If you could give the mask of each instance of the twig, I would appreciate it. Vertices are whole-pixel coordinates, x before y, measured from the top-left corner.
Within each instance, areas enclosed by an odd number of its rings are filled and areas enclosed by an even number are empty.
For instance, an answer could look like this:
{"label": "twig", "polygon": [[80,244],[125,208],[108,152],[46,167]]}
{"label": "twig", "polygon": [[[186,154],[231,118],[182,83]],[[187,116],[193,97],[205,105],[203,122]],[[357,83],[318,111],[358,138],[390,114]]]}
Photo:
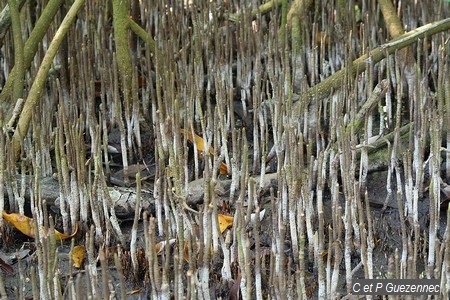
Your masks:
{"label": "twig", "polygon": [[[86,1],[84,0],[76,0],[62,22],[51,43],[45,55],[32,86],[20,117],[18,123],[16,130],[13,137],[13,141],[14,161],[17,161],[20,155],[21,143],[27,133],[32,114],[33,109],[39,100],[40,94],[45,85],[43,84],[46,78],[54,58],[59,48],[78,12]],[[27,45],[25,45],[25,65],[27,65]]]}
{"label": "twig", "polygon": [[388,80],[384,79],[376,86],[368,100],[365,102],[357,114],[354,123],[347,125],[347,131],[349,131],[352,125],[355,127],[354,130],[355,134],[361,130],[364,123],[364,120],[371,112],[376,106],[376,105],[386,92],[388,88]]}
{"label": "twig", "polygon": [[342,87],[345,76],[350,73],[353,77],[360,74],[366,70],[369,59],[372,63],[376,63],[380,61],[396,51],[401,49],[413,43],[424,36],[430,36],[450,29],[450,18],[448,18],[443,20],[428,24],[411,31],[400,36],[389,43],[386,43],[353,61],[348,71],[345,67],[323,81],[309,89],[306,93],[300,95],[300,101],[294,104],[294,117],[299,117],[304,112],[300,109],[305,106],[301,104],[309,104],[309,102],[313,100],[318,101],[330,95],[332,91],[336,91]]}

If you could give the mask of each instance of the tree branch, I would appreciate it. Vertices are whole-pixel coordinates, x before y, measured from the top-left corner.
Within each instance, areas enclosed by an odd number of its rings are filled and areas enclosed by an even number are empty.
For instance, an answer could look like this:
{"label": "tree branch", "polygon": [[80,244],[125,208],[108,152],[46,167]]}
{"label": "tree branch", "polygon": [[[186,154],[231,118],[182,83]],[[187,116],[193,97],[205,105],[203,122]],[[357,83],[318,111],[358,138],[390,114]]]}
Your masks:
{"label": "tree branch", "polygon": [[351,65],[350,69],[344,68],[334,74],[318,84],[310,88],[307,92],[299,95],[301,101],[297,101],[294,105],[294,116],[299,117],[302,113],[300,110],[303,104],[308,105],[311,100],[318,101],[330,95],[332,91],[338,90],[342,86],[346,73],[354,77],[365,71],[368,65],[369,59],[374,63],[379,62],[387,56],[417,41],[417,40],[426,36],[430,36],[450,29],[450,18],[448,18],[443,20],[428,24],[404,34],[362,56],[355,60]]}
{"label": "tree branch", "polygon": [[86,0],[76,0],[68,12],[57,31],[45,55],[29,93],[28,97],[25,103],[12,139],[15,162],[17,161],[20,155],[21,149],[21,144],[27,132],[31,118],[33,109],[39,100],[41,92],[48,74],[48,72],[59,48],[78,12],[84,4]]}

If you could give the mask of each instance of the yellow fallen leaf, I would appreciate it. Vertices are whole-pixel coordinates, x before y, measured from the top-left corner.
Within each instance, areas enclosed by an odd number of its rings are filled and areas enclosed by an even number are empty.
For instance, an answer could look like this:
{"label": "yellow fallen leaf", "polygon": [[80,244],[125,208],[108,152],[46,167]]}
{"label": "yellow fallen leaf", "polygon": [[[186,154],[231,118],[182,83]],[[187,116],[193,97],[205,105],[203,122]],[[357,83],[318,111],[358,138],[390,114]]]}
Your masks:
{"label": "yellow fallen leaf", "polygon": [[[34,238],[36,237],[35,223],[34,223],[33,219],[26,216],[20,214],[14,213],[8,214],[4,210],[2,214],[4,219],[10,223],[18,230],[29,237]],[[55,235],[57,240],[62,240],[66,239],[71,238],[77,234],[78,229],[78,225],[76,222],[74,231],[71,235],[64,234],[54,229]],[[43,227],[41,230],[43,231]]]}
{"label": "yellow fallen leaf", "polygon": [[[228,215],[218,214],[218,219],[220,232],[221,234],[228,228],[232,226],[233,222],[233,217]],[[189,252],[189,245],[187,241],[184,242],[183,253],[184,259],[188,264],[189,262],[190,264],[188,250]],[[200,247],[200,243],[196,241],[197,247],[197,252]],[[211,245],[211,247],[211,253],[213,250]]]}
{"label": "yellow fallen leaf", "polygon": [[228,228],[232,226],[233,222],[233,217],[231,216],[224,215],[222,214],[218,214],[218,218],[220,231],[222,233]]}
{"label": "yellow fallen leaf", "polygon": [[[192,135],[192,131],[185,131],[184,129],[180,129],[181,134],[185,135],[187,140],[191,142],[191,143],[195,143],[197,150],[202,157],[205,150],[205,143],[204,139],[196,134]],[[222,161],[219,171],[219,173],[224,175],[228,174],[228,170],[227,165],[223,162]],[[209,153],[213,155],[215,150],[211,147],[209,147]]]}
{"label": "yellow fallen leaf", "polygon": [[24,234],[30,237],[35,237],[35,228],[33,219],[20,214],[13,213],[9,214],[7,214],[4,210],[2,214],[3,218],[13,225],[14,227]]}
{"label": "yellow fallen leaf", "polygon": [[129,291],[125,294],[129,295],[133,295],[138,294],[141,292],[141,289],[137,289],[135,290]]}
{"label": "yellow fallen leaf", "polygon": [[65,234],[62,233],[56,230],[56,229],[54,230],[55,234],[57,240],[62,240],[74,237],[77,234],[78,230],[78,223],[75,223],[75,229],[73,233],[69,235]]}
{"label": "yellow fallen leaf", "polygon": [[77,268],[81,268],[81,266],[84,260],[85,256],[85,250],[84,246],[74,246],[72,252],[72,254],[73,266]]}

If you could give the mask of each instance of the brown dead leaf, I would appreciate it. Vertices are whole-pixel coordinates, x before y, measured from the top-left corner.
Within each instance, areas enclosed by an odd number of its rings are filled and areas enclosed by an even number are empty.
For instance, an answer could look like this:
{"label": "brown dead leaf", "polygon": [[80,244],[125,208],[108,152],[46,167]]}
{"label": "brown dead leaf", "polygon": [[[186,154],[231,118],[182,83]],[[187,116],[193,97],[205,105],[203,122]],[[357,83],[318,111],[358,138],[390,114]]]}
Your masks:
{"label": "brown dead leaf", "polygon": [[231,216],[224,215],[222,214],[218,214],[218,218],[220,231],[222,233],[228,228],[232,226],[233,222],[233,217]]}
{"label": "brown dead leaf", "polygon": [[184,259],[187,263],[191,263],[190,262],[188,254],[188,241],[185,241],[184,244],[183,251],[183,255]]}
{"label": "brown dead leaf", "polygon": [[[182,134],[187,137],[185,138],[192,143],[195,143],[197,150],[202,157],[203,157],[203,153],[205,152],[205,143],[204,139],[196,134],[192,135],[192,131],[185,131],[184,129],[180,129],[181,134]],[[219,171],[219,173],[224,175],[228,174],[228,170],[227,165],[223,162],[222,161]],[[209,153],[213,155],[215,150],[211,147],[209,147]]]}
{"label": "brown dead leaf", "polygon": [[[32,218],[25,216],[20,214],[14,213],[9,214],[3,211],[3,218],[10,223],[18,230],[29,237],[34,238],[36,237],[36,233],[35,224]],[[76,222],[74,231],[71,235],[64,234],[54,229],[55,235],[57,240],[62,240],[66,239],[71,238],[77,234],[78,229],[78,225]]]}
{"label": "brown dead leaf", "polygon": [[[189,256],[189,245],[188,241],[185,241],[184,243],[183,250],[183,254],[184,260],[188,263],[190,263]],[[192,244],[194,249],[191,249],[194,255],[194,257],[197,257],[199,252],[200,244],[201,243],[197,241]],[[212,250],[212,245],[211,247],[211,252]]]}
{"label": "brown dead leaf", "polygon": [[12,266],[7,263],[0,258],[0,268],[6,275],[11,276],[14,274],[14,270],[13,270]]}
{"label": "brown dead leaf", "polygon": [[85,247],[83,246],[74,246],[72,253],[73,266],[77,268],[81,268],[83,262],[85,257]]}
{"label": "brown dead leaf", "polygon": [[240,290],[240,286],[242,275],[241,277],[241,273],[238,269],[238,273],[237,277],[230,290],[229,299],[230,300],[237,300],[241,299]]}
{"label": "brown dead leaf", "polygon": [[156,255],[157,255],[161,254],[163,250],[165,247],[165,241],[162,241],[160,242],[155,245],[155,249]]}
{"label": "brown dead leaf", "polygon": [[[162,253],[166,246],[167,242],[167,241],[164,240],[156,244],[155,247],[156,254],[159,255]],[[170,246],[171,246],[176,243],[176,239],[171,239],[168,241],[169,245]]]}
{"label": "brown dead leaf", "polygon": [[317,289],[318,285],[317,282],[313,282],[309,284],[306,288],[306,293],[307,297],[312,297]]}

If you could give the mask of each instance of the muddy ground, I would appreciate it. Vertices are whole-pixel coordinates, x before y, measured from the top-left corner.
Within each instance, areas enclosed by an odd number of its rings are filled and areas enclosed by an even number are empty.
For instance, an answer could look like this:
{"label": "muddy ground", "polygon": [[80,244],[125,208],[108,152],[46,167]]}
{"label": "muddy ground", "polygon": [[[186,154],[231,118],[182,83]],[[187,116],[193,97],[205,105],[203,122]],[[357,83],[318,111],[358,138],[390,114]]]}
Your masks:
{"label": "muddy ground", "polygon": [[[388,270],[388,263],[389,257],[394,257],[397,249],[401,253],[402,243],[398,204],[395,194],[386,202],[387,194],[386,183],[387,171],[374,171],[369,174],[367,182],[368,197],[375,230],[374,236],[375,246],[373,255],[374,275],[378,278],[386,278]],[[13,269],[13,274],[2,274],[7,294],[12,299],[23,295],[27,298],[32,296],[32,288],[30,278],[30,271],[32,266],[37,266],[34,243],[33,239],[27,237],[8,225],[4,234],[8,243],[0,249],[3,259],[10,263]],[[84,267],[74,268],[68,254],[70,250],[71,242],[65,241],[58,244],[58,270],[62,284],[61,288],[63,293],[69,280],[73,280],[77,286],[86,287]],[[271,199],[267,192],[271,188],[277,189],[276,174],[268,175],[266,190],[260,200],[261,209],[266,209],[265,214],[261,222],[261,251],[268,251],[271,246],[271,232],[272,228],[271,219],[272,206]],[[145,278],[137,278],[125,269],[126,292],[135,294],[126,296],[130,299],[146,298],[148,286],[144,282]],[[48,178],[42,181],[46,188],[41,190],[48,192],[43,194],[49,203],[49,211],[56,216],[58,208],[50,202],[57,194],[58,186],[56,180]],[[121,227],[127,241],[131,240],[132,214],[132,202],[129,206],[121,207]],[[419,202],[419,222],[422,233],[428,230],[428,194],[426,190]],[[220,274],[221,262],[219,258],[213,265],[213,270],[218,271],[213,277],[217,280],[211,283],[216,296],[225,295],[229,292],[230,287],[220,282]],[[195,209],[201,208],[202,196],[202,179],[190,184],[191,196],[189,204]],[[120,285],[120,276],[115,267],[111,257],[109,261],[108,279],[118,294],[121,290]],[[324,199],[324,207],[327,220],[331,220],[331,195],[326,191]],[[315,264],[310,260],[311,269],[307,270],[309,286],[314,287],[317,279],[317,271],[311,267]],[[446,225],[445,202],[440,213],[440,220],[439,237],[443,235]],[[358,261],[358,254],[355,248],[354,258],[355,269],[354,278],[364,277],[364,271],[361,266],[357,267]],[[138,247],[144,247],[143,226],[141,219],[138,229]],[[153,198],[143,198],[149,214],[154,214]],[[289,237],[286,237],[285,253],[287,258],[292,257]],[[123,262],[125,266],[131,267],[127,254],[128,244],[124,249]],[[341,275],[340,291],[345,295],[345,277]],[[425,265],[424,261],[419,261],[417,270],[419,274],[424,271]],[[79,233],[75,239],[75,244],[84,243],[83,234]],[[98,262],[98,283],[102,282],[102,267]],[[224,178],[223,184],[226,189],[231,180]],[[407,221],[407,230],[412,232],[412,225]],[[343,195],[340,200],[342,207],[346,204]],[[291,272],[295,272],[296,266],[291,264]],[[343,261],[341,267],[341,273],[345,272]],[[146,182],[145,187],[151,188],[151,184]],[[21,256],[20,263],[16,256]],[[392,190],[397,189],[393,183]]]}

